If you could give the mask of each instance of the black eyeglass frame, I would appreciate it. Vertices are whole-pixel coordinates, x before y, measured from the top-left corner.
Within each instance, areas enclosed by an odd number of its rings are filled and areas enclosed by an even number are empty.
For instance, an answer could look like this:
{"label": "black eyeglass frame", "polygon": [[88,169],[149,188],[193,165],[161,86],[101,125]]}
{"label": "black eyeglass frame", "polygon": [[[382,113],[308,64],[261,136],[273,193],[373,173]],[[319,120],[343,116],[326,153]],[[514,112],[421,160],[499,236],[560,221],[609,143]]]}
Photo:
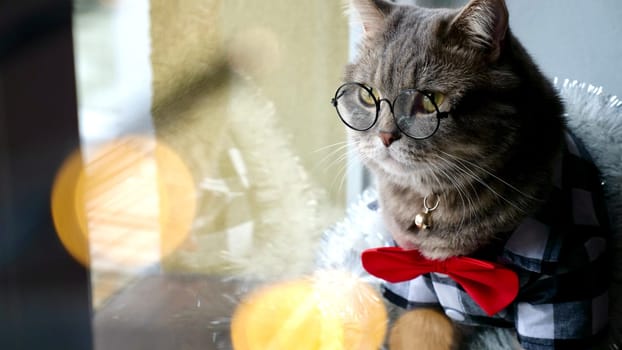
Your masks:
{"label": "black eyeglass frame", "polygon": [[[331,103],[334,107],[341,121],[350,128],[357,131],[366,131],[372,128],[378,121],[380,110],[380,103],[384,101],[388,104],[395,124],[400,131],[405,135],[416,140],[424,140],[430,138],[437,132],[440,127],[440,120],[449,117],[449,112],[441,112],[438,107],[431,94],[417,89],[405,89],[400,91],[394,99],[393,102],[385,98],[377,99],[371,88],[364,84],[356,82],[347,82],[338,87],[335,92],[335,96],[331,99]],[[414,92],[421,94],[430,100],[436,111],[436,125],[431,133],[424,137],[416,137],[411,135],[400,127],[399,123],[397,123],[394,111],[394,104],[403,93]],[[366,128],[360,129],[349,124],[344,118],[339,111],[338,104],[338,100],[343,94],[339,95],[339,92],[345,87],[350,85],[356,85],[368,92],[374,101],[376,108],[375,116],[372,123]]]}

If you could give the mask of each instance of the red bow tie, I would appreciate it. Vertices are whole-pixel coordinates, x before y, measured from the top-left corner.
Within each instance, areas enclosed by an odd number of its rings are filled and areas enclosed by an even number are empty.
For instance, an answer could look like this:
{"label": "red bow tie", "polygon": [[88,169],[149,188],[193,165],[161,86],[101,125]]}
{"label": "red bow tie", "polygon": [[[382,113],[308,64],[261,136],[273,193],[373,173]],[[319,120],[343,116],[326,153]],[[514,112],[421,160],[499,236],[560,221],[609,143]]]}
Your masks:
{"label": "red bow tie", "polygon": [[515,272],[499,264],[466,257],[453,257],[443,261],[437,260],[429,260],[424,257],[416,250],[407,250],[397,247],[385,247],[365,250],[362,254],[362,265],[372,275],[393,283],[411,280],[423,274],[434,272],[445,274],[461,285],[477,304],[490,316],[502,310],[514,300],[518,292],[518,278]]}

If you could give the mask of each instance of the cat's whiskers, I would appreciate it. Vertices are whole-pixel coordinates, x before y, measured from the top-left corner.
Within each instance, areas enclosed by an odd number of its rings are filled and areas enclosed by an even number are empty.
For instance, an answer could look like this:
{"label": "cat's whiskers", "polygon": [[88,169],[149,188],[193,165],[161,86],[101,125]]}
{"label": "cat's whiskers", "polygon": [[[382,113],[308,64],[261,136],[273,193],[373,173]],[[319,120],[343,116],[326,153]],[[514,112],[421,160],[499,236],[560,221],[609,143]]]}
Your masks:
{"label": "cat's whiskers", "polygon": [[464,165],[466,168],[466,164],[470,165],[485,173],[520,194],[528,198],[533,200],[542,201],[542,199],[534,197],[522,191],[515,186],[504,180],[490,171],[479,165],[466,159],[448,153],[441,150],[438,151],[452,158]]}
{"label": "cat's whiskers", "polygon": [[[346,165],[343,167],[344,171],[343,169],[341,176],[341,180],[338,189],[338,193],[340,193],[341,192],[346,181],[346,177],[347,173],[350,168],[350,167],[354,166],[354,163],[346,162]],[[365,161],[367,160],[366,156],[361,156],[361,161]]]}
{"label": "cat's whiskers", "polygon": [[349,156],[351,156],[353,151],[349,149],[348,148],[345,152],[341,153],[338,154],[336,158],[331,161],[324,168],[325,172],[330,169],[337,165],[339,165],[344,164]]}
{"label": "cat's whiskers", "polygon": [[[343,154],[343,150],[346,149],[354,143],[346,141],[345,142],[341,142],[331,145],[328,147],[323,147],[313,152],[317,153],[319,151],[328,149],[333,148],[321,159],[313,166],[312,171],[316,171],[319,167],[323,166],[328,169],[336,162],[340,161]],[[337,159],[329,160],[334,157],[337,156]],[[328,164],[324,163],[328,162]]]}
{"label": "cat's whiskers", "polygon": [[[329,188],[334,190],[335,181],[339,181],[339,185],[337,191],[340,192],[342,188],[346,178],[347,171],[353,164],[347,161],[348,158],[356,155],[356,147],[348,147],[344,153],[340,154],[338,158],[331,162],[327,168],[332,167],[338,164],[340,165],[336,172],[336,175],[331,182]],[[353,143],[354,146],[357,143]]]}
{"label": "cat's whiskers", "polygon": [[336,185],[340,182],[338,179],[343,176],[344,176],[345,170],[348,166],[347,162],[342,162],[344,163],[340,163],[334,174],[336,174],[331,181],[328,187],[331,191],[334,190]]}
{"label": "cat's whiskers", "polygon": [[310,153],[317,153],[322,151],[325,150],[337,147],[340,149],[342,148],[341,146],[347,145],[351,143],[349,140],[345,140],[345,141],[336,142],[336,143],[324,146],[314,150]]}
{"label": "cat's whiskers", "polygon": [[[465,202],[459,189],[457,185],[453,183],[453,180],[443,171],[441,167],[432,167],[432,163],[426,163],[426,168],[430,169],[430,174],[438,184],[440,189],[445,187],[440,180],[438,172],[441,172],[442,174],[452,186],[456,188],[460,192],[458,192],[463,203],[463,207],[465,206]],[[461,229],[463,224],[464,218],[464,211],[459,225],[459,229]],[[441,192],[441,196],[446,200],[448,196],[446,192]]]}
{"label": "cat's whiskers", "polygon": [[348,162],[344,162],[340,167],[331,183],[331,189],[334,189],[334,187],[337,180],[338,185],[337,188],[337,193],[341,193],[348,169],[349,169],[350,165]]}
{"label": "cat's whiskers", "polygon": [[467,219],[467,217],[470,218],[473,211],[474,204],[471,199],[463,185],[459,183],[452,179],[450,175],[443,170],[441,170],[447,179],[451,181],[456,183],[455,186],[457,192],[462,203],[462,213],[460,222],[458,226],[457,231],[462,231],[464,224]]}
{"label": "cat's whiskers", "polygon": [[[463,170],[451,161],[439,155],[436,155],[437,159],[441,160],[449,169],[447,169],[455,173],[452,177],[451,174],[447,175],[453,179],[458,176],[463,179],[460,183],[465,192],[469,194],[468,196],[471,200],[470,203],[478,202],[480,200],[478,191],[474,185],[471,176],[464,176],[465,174]],[[471,188],[471,192],[466,189],[466,184]],[[471,196],[472,193],[475,196]],[[475,197],[475,199],[472,198]]]}
{"label": "cat's whiskers", "polygon": [[[455,177],[445,171],[442,166],[438,166],[437,169],[447,180],[454,187],[458,194],[461,200],[462,204],[462,214],[460,222],[458,226],[458,230],[459,232],[462,228],[466,219],[470,219],[475,211],[475,204],[472,199],[464,185],[464,181],[457,181]],[[451,168],[453,164],[445,159],[437,155],[437,158],[447,165]]]}
{"label": "cat's whiskers", "polygon": [[[488,184],[479,176],[478,176],[476,172],[468,168],[467,164],[458,161],[452,162],[456,167],[456,169],[467,175],[480,184],[486,188],[492,193],[500,199],[504,201],[519,211],[523,213],[527,213],[527,210],[519,205],[508,199],[504,196],[494,189]],[[443,153],[447,153],[442,151],[441,151]],[[515,187],[514,189],[518,191]],[[519,191],[519,193],[523,193]]]}

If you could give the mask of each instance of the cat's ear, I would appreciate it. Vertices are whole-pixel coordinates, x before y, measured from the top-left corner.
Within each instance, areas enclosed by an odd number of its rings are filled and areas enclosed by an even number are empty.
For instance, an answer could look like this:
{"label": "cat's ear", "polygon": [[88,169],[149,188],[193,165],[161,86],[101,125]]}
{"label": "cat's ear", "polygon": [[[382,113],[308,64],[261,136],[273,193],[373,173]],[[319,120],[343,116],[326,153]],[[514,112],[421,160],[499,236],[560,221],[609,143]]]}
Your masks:
{"label": "cat's ear", "polygon": [[387,1],[383,0],[349,0],[349,11],[351,11],[361,23],[366,34],[369,35],[373,35],[382,29],[386,17],[393,9],[394,5]]}
{"label": "cat's ear", "polygon": [[491,61],[495,61],[499,56],[501,52],[501,47],[506,35],[508,28],[509,16],[506,4],[504,0],[471,0],[456,17],[451,24],[451,31],[456,35],[461,36],[464,41],[472,46],[486,50]]}

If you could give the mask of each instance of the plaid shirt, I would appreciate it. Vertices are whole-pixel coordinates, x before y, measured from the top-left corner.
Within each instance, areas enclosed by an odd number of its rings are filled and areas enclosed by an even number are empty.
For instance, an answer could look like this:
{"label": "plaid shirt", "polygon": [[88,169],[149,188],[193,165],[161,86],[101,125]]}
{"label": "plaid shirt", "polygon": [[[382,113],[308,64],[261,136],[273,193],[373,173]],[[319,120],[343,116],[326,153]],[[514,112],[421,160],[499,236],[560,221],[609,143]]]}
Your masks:
{"label": "plaid shirt", "polygon": [[[608,316],[608,289],[610,278],[609,255],[607,245],[609,233],[609,224],[603,198],[599,173],[582,145],[574,136],[567,134],[565,151],[556,171],[554,191],[548,203],[536,214],[523,220],[492,258],[505,264],[516,272],[519,278],[520,290],[514,302],[499,313],[489,317],[466,293],[463,288],[446,275],[435,273],[426,274],[410,281],[384,285],[384,294],[387,299],[397,305],[407,309],[424,306],[441,306],[448,316],[458,322],[471,325],[515,328],[522,347],[528,350],[571,349],[587,349],[605,333]],[[377,205],[368,206],[373,210]]]}

